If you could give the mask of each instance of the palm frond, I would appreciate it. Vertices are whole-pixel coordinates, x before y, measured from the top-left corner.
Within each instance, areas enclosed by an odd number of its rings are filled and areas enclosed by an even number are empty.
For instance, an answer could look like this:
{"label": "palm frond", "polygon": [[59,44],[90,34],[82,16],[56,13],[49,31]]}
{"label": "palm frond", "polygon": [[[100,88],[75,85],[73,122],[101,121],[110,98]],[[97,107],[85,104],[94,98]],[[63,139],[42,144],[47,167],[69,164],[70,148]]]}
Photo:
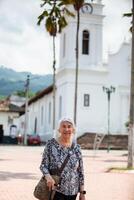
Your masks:
{"label": "palm frond", "polygon": [[44,10],[46,11],[42,11],[44,12],[39,16],[38,15],[38,20],[37,25],[41,25],[40,24],[44,18],[48,16],[48,11]]}
{"label": "palm frond", "polygon": [[55,21],[54,22],[52,17],[48,17],[46,20],[46,25],[45,23],[46,29],[49,33],[51,36],[56,36],[57,30],[57,25]]}
{"label": "palm frond", "polygon": [[[131,12],[127,13],[125,13],[124,12],[123,17],[132,17],[133,13],[129,13]],[[132,28],[132,25],[129,29],[130,32],[132,33],[133,26]]]}
{"label": "palm frond", "polygon": [[132,17],[132,13],[125,13],[124,12],[123,17]]}
{"label": "palm frond", "polygon": [[75,17],[75,14],[70,11],[65,7],[63,11],[67,16]]}
{"label": "palm frond", "polygon": [[40,6],[42,7],[46,5],[46,4],[51,5],[52,5],[51,0],[42,0],[43,2],[43,4],[42,2]]}
{"label": "palm frond", "polygon": [[[83,0],[41,0],[42,2],[41,7],[44,7],[45,9],[38,18],[38,20],[37,24],[40,25],[43,20],[45,19],[45,23],[46,29],[50,34],[51,35],[56,35],[58,28],[58,32],[61,32],[63,28],[67,25],[67,22],[65,18],[65,15],[73,17],[76,16],[70,10],[66,8],[66,5],[72,4],[71,5],[77,4],[80,5],[85,1]],[[49,7],[50,9],[47,8]]]}

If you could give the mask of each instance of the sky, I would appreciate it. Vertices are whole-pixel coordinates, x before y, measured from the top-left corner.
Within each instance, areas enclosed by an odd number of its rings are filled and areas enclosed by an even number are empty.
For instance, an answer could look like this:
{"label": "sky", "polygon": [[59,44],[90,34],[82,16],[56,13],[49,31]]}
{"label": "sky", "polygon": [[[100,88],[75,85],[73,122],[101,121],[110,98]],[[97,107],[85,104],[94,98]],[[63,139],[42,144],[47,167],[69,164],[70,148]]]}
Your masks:
{"label": "sky", "polygon": [[[42,11],[40,7],[41,0],[0,0],[0,66],[4,66],[13,69],[17,71],[28,71],[34,74],[45,74],[52,73],[52,39],[46,31],[44,26],[37,26],[37,18]],[[104,5],[103,14],[105,15],[103,27],[103,56],[104,60],[107,59],[107,53],[110,52],[115,53],[119,48],[122,42],[128,40],[131,36],[128,30],[130,25],[131,19],[122,17],[123,13],[129,12],[131,8],[131,0],[101,0]],[[59,37],[56,40],[56,53],[59,52]],[[57,61],[60,54],[57,53]]]}

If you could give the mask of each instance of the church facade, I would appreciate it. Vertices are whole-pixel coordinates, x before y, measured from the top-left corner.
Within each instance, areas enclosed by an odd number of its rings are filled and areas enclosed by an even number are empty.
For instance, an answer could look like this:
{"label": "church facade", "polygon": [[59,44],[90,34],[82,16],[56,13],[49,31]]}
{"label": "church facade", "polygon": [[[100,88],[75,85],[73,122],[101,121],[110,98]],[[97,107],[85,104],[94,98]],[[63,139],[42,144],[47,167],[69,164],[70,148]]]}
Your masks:
{"label": "church facade", "polygon": [[[108,62],[103,64],[103,57],[102,59],[103,50],[102,46],[103,42],[103,6],[100,0],[98,0],[93,4],[93,12],[91,15],[87,8],[81,11],[79,42],[79,63],[78,86],[78,95],[77,118],[77,133],[80,135],[86,132],[99,133],[107,133],[109,129],[109,134],[126,134],[127,130],[125,124],[129,119],[129,101],[131,60],[130,56],[131,54],[131,48],[129,43],[124,43],[122,45],[117,53],[109,55]],[[75,67],[76,63],[75,56],[76,28],[76,18],[68,18],[68,25],[61,34],[60,39],[60,65],[57,70],[56,79],[56,125],[61,117],[66,116],[73,118],[74,116],[74,96],[75,74]],[[53,90],[51,85],[29,101],[28,133],[37,133],[43,136],[51,134],[53,130]],[[24,115],[21,120],[23,120]]]}

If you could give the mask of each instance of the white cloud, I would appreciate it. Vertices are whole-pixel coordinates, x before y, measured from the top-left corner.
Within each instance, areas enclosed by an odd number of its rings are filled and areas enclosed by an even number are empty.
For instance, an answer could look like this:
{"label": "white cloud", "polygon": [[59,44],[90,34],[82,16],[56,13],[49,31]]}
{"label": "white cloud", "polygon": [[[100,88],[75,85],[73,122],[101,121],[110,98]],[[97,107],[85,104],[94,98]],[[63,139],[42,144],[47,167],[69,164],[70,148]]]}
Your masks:
{"label": "white cloud", "polygon": [[37,26],[37,18],[40,13],[40,6],[39,1],[29,0],[29,1],[25,0],[21,1],[22,0],[12,0],[11,4],[8,0],[7,0],[1,1],[1,9],[0,24],[1,22],[0,31],[0,56],[1,54],[0,60],[0,64],[5,66],[14,68],[18,71],[31,71],[34,73],[50,73],[51,63],[51,40],[49,36],[45,31],[46,28]]}
{"label": "white cloud", "polygon": [[104,19],[104,43],[105,51],[107,47],[110,51],[117,51],[117,50],[122,42],[127,38],[130,37],[129,29],[131,24],[131,18],[129,18],[123,17],[123,14],[131,11],[131,0],[103,0],[104,6],[105,4],[104,11],[104,15],[106,16]]}
{"label": "white cloud", "polygon": [[[40,3],[42,2],[39,0],[11,0],[0,0],[1,13],[0,18],[0,65],[2,65],[13,68],[18,71],[30,71],[34,73],[43,74],[47,73],[52,72],[52,38],[45,31],[44,25],[40,26],[37,26],[37,18],[41,12]],[[130,19],[122,18],[122,14],[129,11],[131,6],[130,4],[131,0],[104,0],[103,3],[107,5],[104,8],[104,13],[106,16],[104,20],[104,32],[105,50],[110,47],[113,50],[117,49],[127,33],[128,28],[130,25]],[[58,39],[57,40],[57,48],[59,48]]]}

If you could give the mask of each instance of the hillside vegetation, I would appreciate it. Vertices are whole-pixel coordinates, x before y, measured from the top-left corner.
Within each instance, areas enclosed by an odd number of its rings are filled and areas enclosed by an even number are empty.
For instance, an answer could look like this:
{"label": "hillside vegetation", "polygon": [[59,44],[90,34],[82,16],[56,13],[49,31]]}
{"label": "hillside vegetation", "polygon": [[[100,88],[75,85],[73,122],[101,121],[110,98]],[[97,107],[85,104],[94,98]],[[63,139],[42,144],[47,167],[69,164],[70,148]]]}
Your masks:
{"label": "hillside vegetation", "polygon": [[11,94],[16,92],[17,91],[23,91],[25,90],[25,86],[27,77],[27,75],[30,75],[30,90],[34,93],[35,93],[46,88],[47,87],[52,84],[52,76],[51,74],[45,75],[39,75],[33,74],[30,72],[18,72],[9,68],[8,68],[1,66],[0,67],[0,96],[7,96]]}

